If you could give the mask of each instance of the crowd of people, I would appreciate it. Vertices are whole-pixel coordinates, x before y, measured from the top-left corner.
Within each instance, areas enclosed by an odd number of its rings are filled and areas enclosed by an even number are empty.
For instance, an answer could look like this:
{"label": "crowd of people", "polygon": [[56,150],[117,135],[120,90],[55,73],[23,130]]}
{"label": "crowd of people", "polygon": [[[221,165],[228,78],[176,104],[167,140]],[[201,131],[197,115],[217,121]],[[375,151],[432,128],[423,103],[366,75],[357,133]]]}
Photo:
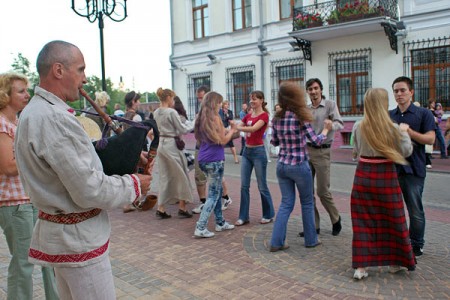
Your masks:
{"label": "crowd of people", "polygon": [[[64,41],[51,41],[43,47],[36,60],[40,82],[31,101],[27,89],[28,79],[22,75],[7,73],[0,75],[0,222],[12,256],[8,275],[8,299],[31,299],[33,265],[41,265],[47,299],[115,299],[114,284],[108,255],[110,232],[107,210],[123,206],[124,212],[135,210],[134,201],[149,192],[152,175],[141,173],[108,176],[103,171],[102,164],[89,138],[66,102],[78,101],[80,90],[86,82],[84,57],[79,48]],[[289,249],[286,234],[288,221],[296,202],[296,188],[299,194],[303,229],[298,235],[303,238],[305,248],[320,246],[320,217],[315,196],[319,198],[331,221],[331,235],[338,236],[342,229],[342,220],[330,190],[330,170],[332,145],[335,132],[343,128],[343,122],[335,101],[324,98],[322,82],[317,78],[307,80],[305,89],[292,82],[281,82],[277,97],[277,102],[271,117],[263,91],[251,91],[247,104],[243,104],[237,122],[224,96],[201,85],[196,92],[199,108],[194,120],[189,120],[182,102],[171,89],[158,88],[157,93],[161,106],[148,116],[139,114],[140,95],[132,90],[124,98],[125,112],[116,106],[114,114],[136,122],[152,117],[158,126],[158,200],[155,215],[160,219],[172,218],[166,209],[167,205],[177,204],[179,218],[193,218],[193,213],[200,214],[194,230],[194,237],[209,238],[215,235],[208,227],[208,220],[214,210],[216,233],[250,223],[251,176],[254,169],[262,208],[259,224],[274,223],[269,248],[272,253]],[[425,144],[434,144],[436,136],[440,141],[442,158],[448,157],[438,125],[442,117],[441,104],[431,101],[428,109],[412,105],[414,91],[412,79],[398,76],[391,86],[398,107],[388,112],[388,91],[381,88],[370,88],[364,95],[364,117],[353,126],[354,155],[359,157],[351,195],[352,247],[352,265],[355,270],[354,278],[359,280],[368,276],[368,267],[389,265],[391,274],[404,269],[413,271],[425,244],[425,215],[422,200],[426,170]],[[241,174],[239,213],[236,222],[226,222],[223,212],[232,203],[224,176],[226,146],[230,148],[235,163],[240,164]],[[195,132],[195,183],[200,204],[190,212],[187,205],[194,200],[182,135]],[[277,156],[276,173],[281,193],[281,203],[276,212],[267,180],[267,167],[274,152]],[[104,111],[110,97],[102,91],[96,94],[96,102]],[[243,145],[239,159],[232,140],[240,137]],[[151,130],[143,153],[148,152],[153,135]],[[146,165],[145,155],[140,155],[138,167]],[[105,122],[93,116],[94,121],[103,129]],[[406,220],[405,205],[409,216],[409,228]]]}

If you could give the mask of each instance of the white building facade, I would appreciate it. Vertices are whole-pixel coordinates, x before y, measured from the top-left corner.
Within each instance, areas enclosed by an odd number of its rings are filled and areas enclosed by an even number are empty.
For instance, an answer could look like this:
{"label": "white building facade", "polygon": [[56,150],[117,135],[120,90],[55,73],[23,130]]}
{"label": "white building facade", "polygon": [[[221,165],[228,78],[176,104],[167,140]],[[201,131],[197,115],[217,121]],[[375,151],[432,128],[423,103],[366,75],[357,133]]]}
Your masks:
{"label": "white building facade", "polygon": [[280,82],[287,80],[298,82],[302,87],[308,78],[319,78],[323,84],[325,97],[336,101],[345,122],[345,128],[335,136],[334,147],[348,147],[350,134],[354,122],[362,117],[364,92],[371,87],[382,87],[390,91],[390,109],[396,106],[391,89],[392,82],[396,77],[404,75],[412,78],[415,84],[415,100],[426,106],[429,99],[435,99],[443,105],[445,111],[450,111],[450,0],[337,0],[333,1],[297,0],[171,0],[172,52],[171,57],[173,89],[182,100],[190,117],[194,116],[198,108],[195,90],[201,85],[207,85],[230,101],[230,108],[238,116],[242,103],[248,102],[249,94],[252,90],[260,90],[264,92],[270,111],[276,103],[276,96]]}

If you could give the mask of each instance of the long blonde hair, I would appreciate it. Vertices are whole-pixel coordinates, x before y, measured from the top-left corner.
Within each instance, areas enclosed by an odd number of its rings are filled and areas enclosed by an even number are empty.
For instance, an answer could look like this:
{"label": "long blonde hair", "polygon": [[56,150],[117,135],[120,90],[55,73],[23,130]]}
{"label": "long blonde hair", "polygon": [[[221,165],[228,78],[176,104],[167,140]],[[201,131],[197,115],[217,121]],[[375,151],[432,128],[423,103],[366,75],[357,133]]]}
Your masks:
{"label": "long blonde hair", "polygon": [[385,157],[399,164],[408,164],[401,153],[399,147],[401,136],[400,132],[394,125],[388,113],[388,91],[382,88],[369,88],[365,94],[364,99],[364,117],[361,122],[360,126],[361,130],[361,135],[373,149],[380,153]]}
{"label": "long blonde hair", "polygon": [[222,106],[223,99],[222,95],[216,92],[209,92],[204,95],[198,115],[195,122],[195,136],[198,141],[205,142],[209,141],[217,144],[221,144],[221,138],[219,134],[219,129],[217,120],[218,116],[218,108]]}

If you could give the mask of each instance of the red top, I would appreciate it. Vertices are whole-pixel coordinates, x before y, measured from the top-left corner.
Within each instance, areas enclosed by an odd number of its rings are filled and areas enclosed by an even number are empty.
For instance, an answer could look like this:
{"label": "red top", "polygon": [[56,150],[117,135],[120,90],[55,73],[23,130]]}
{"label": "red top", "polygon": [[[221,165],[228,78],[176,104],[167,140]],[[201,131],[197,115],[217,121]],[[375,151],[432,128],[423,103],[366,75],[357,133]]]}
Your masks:
{"label": "red top", "polygon": [[244,124],[248,127],[250,127],[257,123],[258,119],[264,121],[264,126],[262,127],[257,131],[251,133],[249,132],[245,132],[246,140],[246,144],[250,146],[254,146],[263,145],[263,136],[267,126],[269,120],[269,116],[267,112],[262,112],[260,115],[253,117],[252,114],[247,114],[242,120],[243,124]]}

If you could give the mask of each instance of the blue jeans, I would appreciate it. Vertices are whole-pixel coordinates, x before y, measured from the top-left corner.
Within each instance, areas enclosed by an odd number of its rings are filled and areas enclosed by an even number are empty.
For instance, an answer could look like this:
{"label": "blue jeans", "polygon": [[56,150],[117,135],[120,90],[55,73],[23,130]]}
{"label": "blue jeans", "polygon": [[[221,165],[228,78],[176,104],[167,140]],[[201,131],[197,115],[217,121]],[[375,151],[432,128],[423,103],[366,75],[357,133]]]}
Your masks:
{"label": "blue jeans", "polygon": [[222,211],[221,207],[222,207],[221,199],[222,195],[222,180],[224,172],[224,161],[216,161],[218,162],[199,163],[200,169],[207,175],[209,184],[208,185],[208,193],[207,198],[200,215],[196,225],[196,229],[203,230],[207,227],[208,220],[213,210],[215,214],[215,222],[219,225],[223,225],[225,221],[223,217]]}
{"label": "blue jeans", "polygon": [[444,137],[442,132],[440,128],[438,126],[435,130],[435,132],[436,138],[439,142],[441,157],[445,157],[447,156],[446,145]]}
{"label": "blue jeans", "polygon": [[300,196],[301,208],[305,242],[305,246],[313,246],[317,244],[318,240],[315,225],[314,204],[312,180],[310,165],[308,161],[304,161],[299,165],[288,165],[280,163],[277,164],[277,176],[282,196],[281,202],[274,225],[271,241],[271,247],[280,247],[285,244],[287,226],[288,220],[295,206],[296,194],[295,188],[296,186]]}
{"label": "blue jeans", "polygon": [[[4,232],[10,253],[12,256],[8,269],[7,290],[7,299],[33,299],[33,281],[32,274],[34,269],[34,265],[28,262],[28,253],[30,246],[34,225],[37,218],[37,211],[30,203],[6,207],[0,207],[0,225]],[[46,299],[59,299],[53,269],[48,267],[42,267],[43,280]]]}
{"label": "blue jeans", "polygon": [[271,219],[275,216],[272,199],[267,183],[266,176],[267,166],[268,162],[265,147],[262,145],[257,147],[245,147],[241,162],[241,197],[239,219],[245,221],[249,221],[250,193],[249,191],[250,187],[251,175],[254,167],[256,175],[259,192],[261,197],[263,218],[267,219]]}
{"label": "blue jeans", "polygon": [[399,182],[402,192],[405,203],[409,214],[410,222],[410,226],[409,231],[411,243],[412,246],[417,246],[422,248],[424,245],[425,223],[425,215],[422,203],[422,196],[424,185],[425,178],[419,177],[409,174],[400,174],[398,178]]}

